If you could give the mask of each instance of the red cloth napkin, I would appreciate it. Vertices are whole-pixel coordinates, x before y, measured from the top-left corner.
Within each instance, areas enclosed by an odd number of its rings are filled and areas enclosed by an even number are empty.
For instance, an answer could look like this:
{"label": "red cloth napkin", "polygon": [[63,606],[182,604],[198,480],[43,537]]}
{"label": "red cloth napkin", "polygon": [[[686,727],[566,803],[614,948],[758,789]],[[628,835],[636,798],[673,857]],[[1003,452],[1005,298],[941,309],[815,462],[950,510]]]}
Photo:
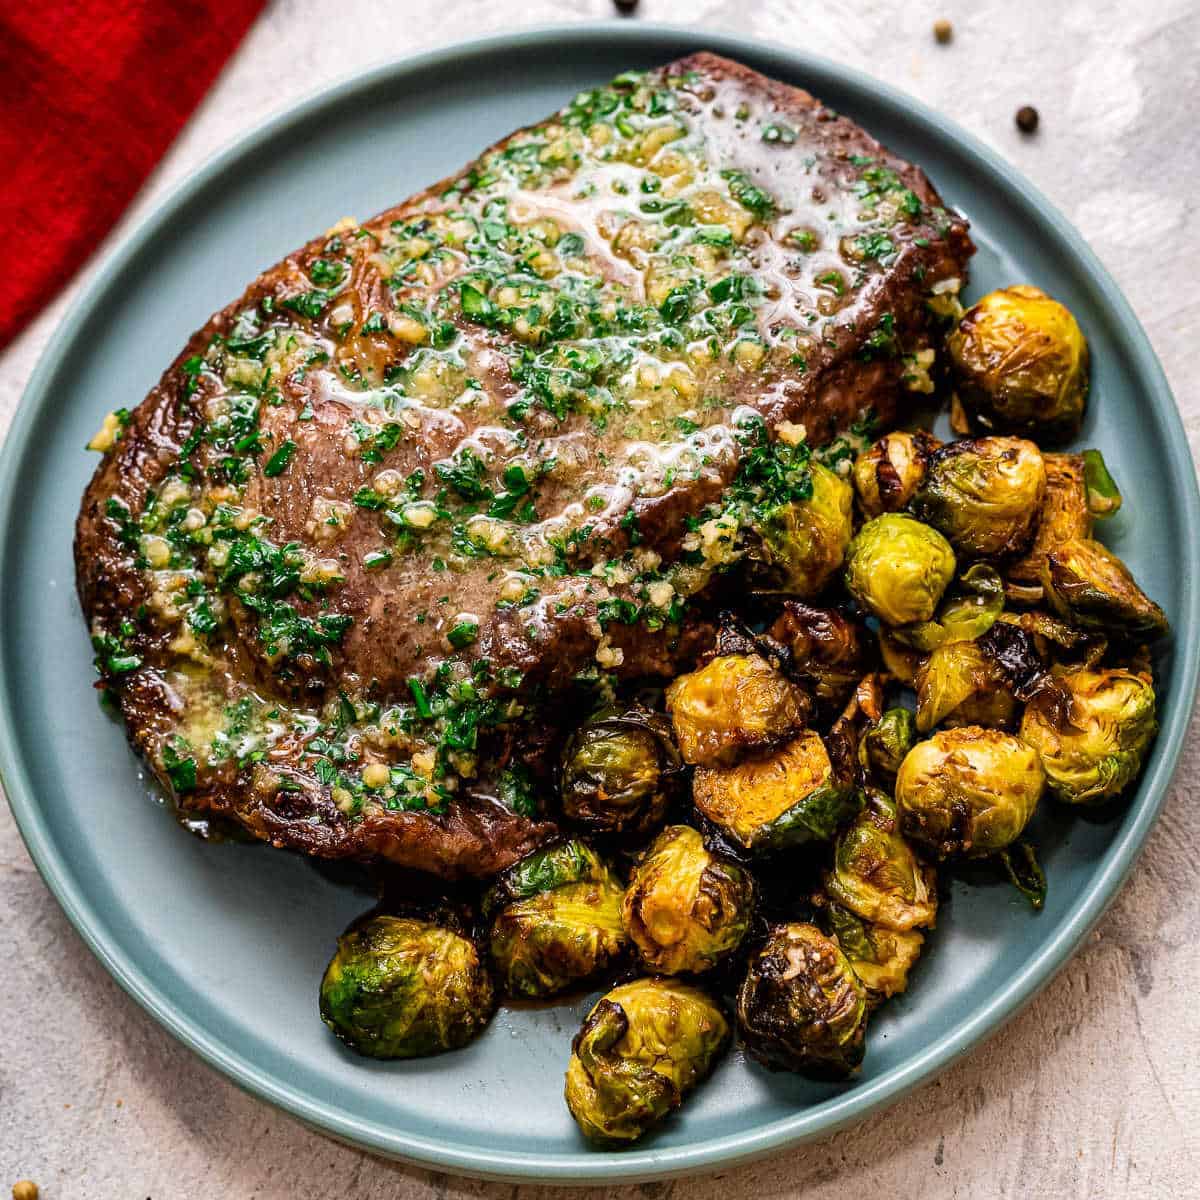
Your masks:
{"label": "red cloth napkin", "polygon": [[263,5],[263,0],[39,0],[0,5],[0,226],[7,242],[0,277],[0,347],[6,344],[84,262],[126,208],[234,50]]}

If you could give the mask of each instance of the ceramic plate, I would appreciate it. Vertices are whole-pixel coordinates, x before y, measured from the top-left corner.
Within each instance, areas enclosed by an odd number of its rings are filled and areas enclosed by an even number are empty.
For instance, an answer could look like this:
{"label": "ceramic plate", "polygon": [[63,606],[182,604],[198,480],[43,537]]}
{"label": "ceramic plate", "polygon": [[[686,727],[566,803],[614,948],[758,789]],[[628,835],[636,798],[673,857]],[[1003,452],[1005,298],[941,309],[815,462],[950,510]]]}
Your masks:
{"label": "ceramic plate", "polygon": [[[516,1180],[608,1182],[719,1168],[821,1135],[894,1101],[996,1030],[1063,965],[1121,886],[1164,799],[1190,712],[1197,673],[1197,489],[1183,431],[1162,372],[1131,310],[1078,234],[1015,170],[946,119],[871,79],[817,58],[726,37],[629,24],[525,32],[425,54],[348,80],[266,124],[217,157],[157,209],[110,259],[50,343],[5,444],[0,481],[0,760],[7,793],[34,860],[80,933],[119,982],[169,1030],[243,1087],[334,1136],[383,1153],[454,1171]],[[82,448],[107,411],[141,398],[189,335],[262,269],[347,213],[363,218],[456,169],[495,139],[558,108],[579,90],[705,47],[807,88],[928,171],[947,200],[968,214],[979,250],[972,268],[972,295],[1019,280],[1040,285],[1074,309],[1093,347],[1093,398],[1082,443],[1100,446],[1131,500],[1104,535],[1168,612],[1176,633],[1159,655],[1162,731],[1130,803],[1102,820],[1068,819],[1046,804],[1034,831],[1051,885],[1046,910],[1035,916],[1008,885],[955,886],[910,989],[873,1019],[864,1069],[851,1084],[822,1084],[758,1070],[734,1052],[679,1115],[634,1149],[612,1154],[590,1150],[577,1133],[560,1096],[570,1039],[586,1005],[503,1012],[470,1048],[432,1060],[381,1064],[347,1054],[318,1021],[315,989],[338,932],[370,902],[297,858],[247,845],[205,845],[179,829],[92,691],[91,652],[74,591],[70,540],[78,501],[96,460]]]}

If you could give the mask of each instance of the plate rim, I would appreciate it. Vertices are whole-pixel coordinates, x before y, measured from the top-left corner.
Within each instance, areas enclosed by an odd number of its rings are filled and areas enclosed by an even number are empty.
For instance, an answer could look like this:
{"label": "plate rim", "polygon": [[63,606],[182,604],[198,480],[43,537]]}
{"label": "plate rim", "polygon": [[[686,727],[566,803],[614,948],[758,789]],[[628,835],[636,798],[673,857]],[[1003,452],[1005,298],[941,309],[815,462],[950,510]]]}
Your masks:
{"label": "plate rim", "polygon": [[[122,989],[171,1034],[243,1090],[278,1107],[309,1127],[350,1145],[421,1166],[495,1180],[582,1185],[666,1178],[739,1165],[799,1143],[824,1137],[895,1102],[997,1032],[1052,980],[1117,896],[1165,802],[1182,750],[1200,674],[1200,644],[1177,634],[1174,647],[1181,699],[1163,719],[1157,760],[1143,777],[1136,816],[1117,834],[1104,863],[1054,935],[1042,941],[1024,965],[989,1002],[882,1077],[755,1130],[664,1149],[571,1152],[491,1151],[461,1143],[444,1143],[357,1118],[257,1067],[180,1010],[152,979],[126,959],[99,910],[88,903],[45,825],[9,716],[10,668],[0,642],[0,779],[26,847],[43,880],[84,942]],[[433,47],[347,74],[235,136],[161,197],[107,255],[61,319],[25,387],[0,454],[0,578],[6,578],[15,488],[35,422],[49,398],[48,386],[69,356],[76,338],[63,330],[81,329],[123,271],[187,206],[229,168],[281,133],[352,96],[417,72],[461,66],[464,59],[491,57],[506,50],[611,40],[638,50],[674,42],[673,54],[687,47],[786,63],[795,71],[829,78],[905,114],[918,129],[937,134],[991,178],[999,175],[1013,200],[1070,252],[1123,340],[1142,388],[1168,434],[1167,477],[1179,490],[1180,518],[1185,527],[1200,528],[1200,493],[1180,413],[1157,356],[1131,306],[1082,236],[1047,198],[997,152],[949,118],[888,83],[826,57],[741,36],[660,23],[613,21],[544,24]],[[1187,589],[1178,629],[1200,631],[1200,588]],[[1185,538],[1181,564],[1185,579],[1200,578],[1200,546]]]}

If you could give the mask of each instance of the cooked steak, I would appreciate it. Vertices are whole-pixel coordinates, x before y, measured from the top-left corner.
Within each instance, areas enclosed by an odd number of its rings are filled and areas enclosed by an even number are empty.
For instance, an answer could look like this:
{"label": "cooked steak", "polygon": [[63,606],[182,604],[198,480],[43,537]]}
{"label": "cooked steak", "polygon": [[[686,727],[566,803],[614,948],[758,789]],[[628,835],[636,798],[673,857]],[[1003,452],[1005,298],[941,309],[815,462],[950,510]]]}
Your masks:
{"label": "cooked steak", "polygon": [[94,445],[106,454],[85,495],[75,537],[78,583],[103,682],[118,700],[131,739],[184,812],[230,818],[271,843],[330,857],[383,857],[450,876],[494,872],[553,831],[544,785],[548,750],[588,693],[678,669],[706,643],[705,611],[751,547],[763,506],[802,492],[807,453],[868,416],[890,422],[905,387],[927,389],[933,309],[952,300],[972,249],[964,220],[945,210],[926,176],[805,93],[706,53],[581,94],[558,114],[499,143],[460,173],[360,226],[348,220],[275,265],[198,331],[138,408],[110,416]]}

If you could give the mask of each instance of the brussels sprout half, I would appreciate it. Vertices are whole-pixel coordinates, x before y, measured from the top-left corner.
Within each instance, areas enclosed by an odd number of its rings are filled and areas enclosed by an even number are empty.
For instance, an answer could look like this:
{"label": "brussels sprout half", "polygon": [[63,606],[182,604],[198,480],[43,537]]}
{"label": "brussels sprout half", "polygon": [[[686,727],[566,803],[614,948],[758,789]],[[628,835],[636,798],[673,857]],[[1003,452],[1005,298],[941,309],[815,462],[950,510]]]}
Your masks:
{"label": "brussels sprout half", "polygon": [[759,563],[768,576],[781,590],[805,599],[817,596],[841,567],[853,532],[853,490],[849,484],[822,464],[812,460],[809,467],[813,493],[809,499],[791,502],[771,509],[755,527],[761,542],[750,550],[750,558]]}
{"label": "brussels sprout half", "polygon": [[1058,615],[1084,629],[1130,637],[1156,638],[1169,632],[1169,623],[1161,608],[1142,591],[1123,562],[1098,541],[1078,537],[1049,549],[1041,570],[1041,580],[1047,601]]}
{"label": "brussels sprout half", "polygon": [[698,811],[733,842],[753,853],[773,851],[815,840],[830,839],[840,824],[855,813],[858,801],[850,784],[836,776],[825,744],[816,732],[807,731],[768,758],[750,759],[735,766],[698,768],[693,779],[693,800]]}
{"label": "brussels sprout half", "polygon": [[906,990],[909,972],[919,958],[924,942],[924,935],[915,930],[899,931],[865,920],[850,910],[836,903],[826,902],[820,909],[821,926],[833,937],[866,991],[868,1007],[872,1009],[887,999]]}
{"label": "brussels sprout half", "polygon": [[1008,727],[1013,721],[1017,705],[1000,669],[976,641],[951,641],[937,647],[919,667],[915,682],[917,696],[916,727],[919,732],[926,733],[938,725],[985,725],[991,727]]}
{"label": "brussels sprout half", "polygon": [[1078,432],[1086,405],[1089,382],[1089,355],[1087,342],[1070,310],[1035,287],[1019,285],[989,293],[967,311],[947,339],[947,347],[957,380],[960,399],[973,418],[984,428],[1048,439],[1065,439]]}
{"label": "brussels sprout half", "polygon": [[708,970],[737,949],[747,932],[753,911],[754,889],[752,877],[742,867],[707,850],[700,834],[688,825],[666,827],[646,849],[635,866],[623,901],[624,926],[647,967],[662,974],[698,973]]}
{"label": "brussels sprout half", "polygon": [[875,517],[887,512],[898,512],[907,506],[924,479],[930,455],[941,445],[939,440],[923,430],[912,432],[895,432],[887,434],[858,456],[854,464],[852,474],[861,509],[867,518]]}
{"label": "brussels sprout half", "polygon": [[941,858],[959,854],[979,858],[1003,850],[1020,835],[1031,818],[1047,781],[1037,751],[1016,737],[999,731],[971,726],[940,731],[914,747],[906,757],[897,778],[896,797],[903,834],[929,848]]}
{"label": "brussels sprout half", "polygon": [[666,691],[666,702],[682,757],[689,764],[706,766],[729,763],[748,750],[762,750],[785,740],[804,727],[812,706],[804,691],[786,678],[758,654],[731,654],[719,656],[698,670],[677,678]]}
{"label": "brussels sprout half", "polygon": [[378,915],[356,922],[338,940],[338,947],[326,970],[320,988],[320,1017],[342,1042],[359,1053],[378,1058],[406,1058],[429,1055],[461,1047],[478,1035],[490,1020],[494,1006],[492,984],[474,943],[449,929],[415,918]]}
{"label": "brussels sprout half", "polygon": [[714,1002],[699,989],[666,979],[642,979],[613,989],[593,1007],[574,1040],[565,1085],[565,1100],[583,1135],[600,1144],[620,1144],[635,1141],[680,1106],[689,1092],[707,1075],[730,1039],[729,1023]]}
{"label": "brussels sprout half", "polygon": [[669,721],[662,715],[637,707],[625,711],[607,710],[592,717],[569,739],[563,754],[560,776],[560,789],[563,814],[572,821],[596,832],[645,834],[661,822],[678,780],[682,760],[671,736]]}
{"label": "brussels sprout half", "polygon": [[752,959],[737,998],[737,1021],[747,1052],[768,1067],[793,1071],[818,1078],[844,1078],[862,1063],[868,1008],[865,988],[837,943],[811,924],[793,923],[773,927],[763,947]]}
{"label": "brussels sprout half", "polygon": [[900,832],[896,805],[886,794],[871,788],[866,794],[864,807],[851,825],[838,836],[834,849],[833,867],[824,876],[824,890],[834,900],[863,919],[901,932],[934,925],[937,911],[936,872],[920,862]]}
{"label": "brussels sprout half", "polygon": [[884,514],[865,523],[850,545],[847,557],[846,585],[856,600],[888,625],[895,626],[930,620],[954,574],[956,563],[953,551],[944,537],[934,529],[906,515]]}
{"label": "brussels sprout half", "polygon": [[616,960],[628,946],[621,915],[624,890],[609,868],[583,843],[572,841],[531,854],[503,873],[484,898],[484,912],[491,918],[490,957],[505,994],[519,999],[547,997],[592,977]]}
{"label": "brussels sprout half", "polygon": [[1098,804],[1120,795],[1139,774],[1145,753],[1157,731],[1155,693],[1150,680],[1126,669],[1080,670],[1055,679],[1056,686],[1042,690],[1027,706],[1020,728],[1020,736],[1039,753],[1051,793],[1071,804]]}
{"label": "brussels sprout half", "polygon": [[958,553],[970,558],[996,558],[1019,553],[1029,545],[1045,494],[1046,475],[1041,453],[1034,443],[1018,438],[988,437],[955,441],[937,450],[931,457],[926,477],[911,504],[912,515],[941,531]]}

